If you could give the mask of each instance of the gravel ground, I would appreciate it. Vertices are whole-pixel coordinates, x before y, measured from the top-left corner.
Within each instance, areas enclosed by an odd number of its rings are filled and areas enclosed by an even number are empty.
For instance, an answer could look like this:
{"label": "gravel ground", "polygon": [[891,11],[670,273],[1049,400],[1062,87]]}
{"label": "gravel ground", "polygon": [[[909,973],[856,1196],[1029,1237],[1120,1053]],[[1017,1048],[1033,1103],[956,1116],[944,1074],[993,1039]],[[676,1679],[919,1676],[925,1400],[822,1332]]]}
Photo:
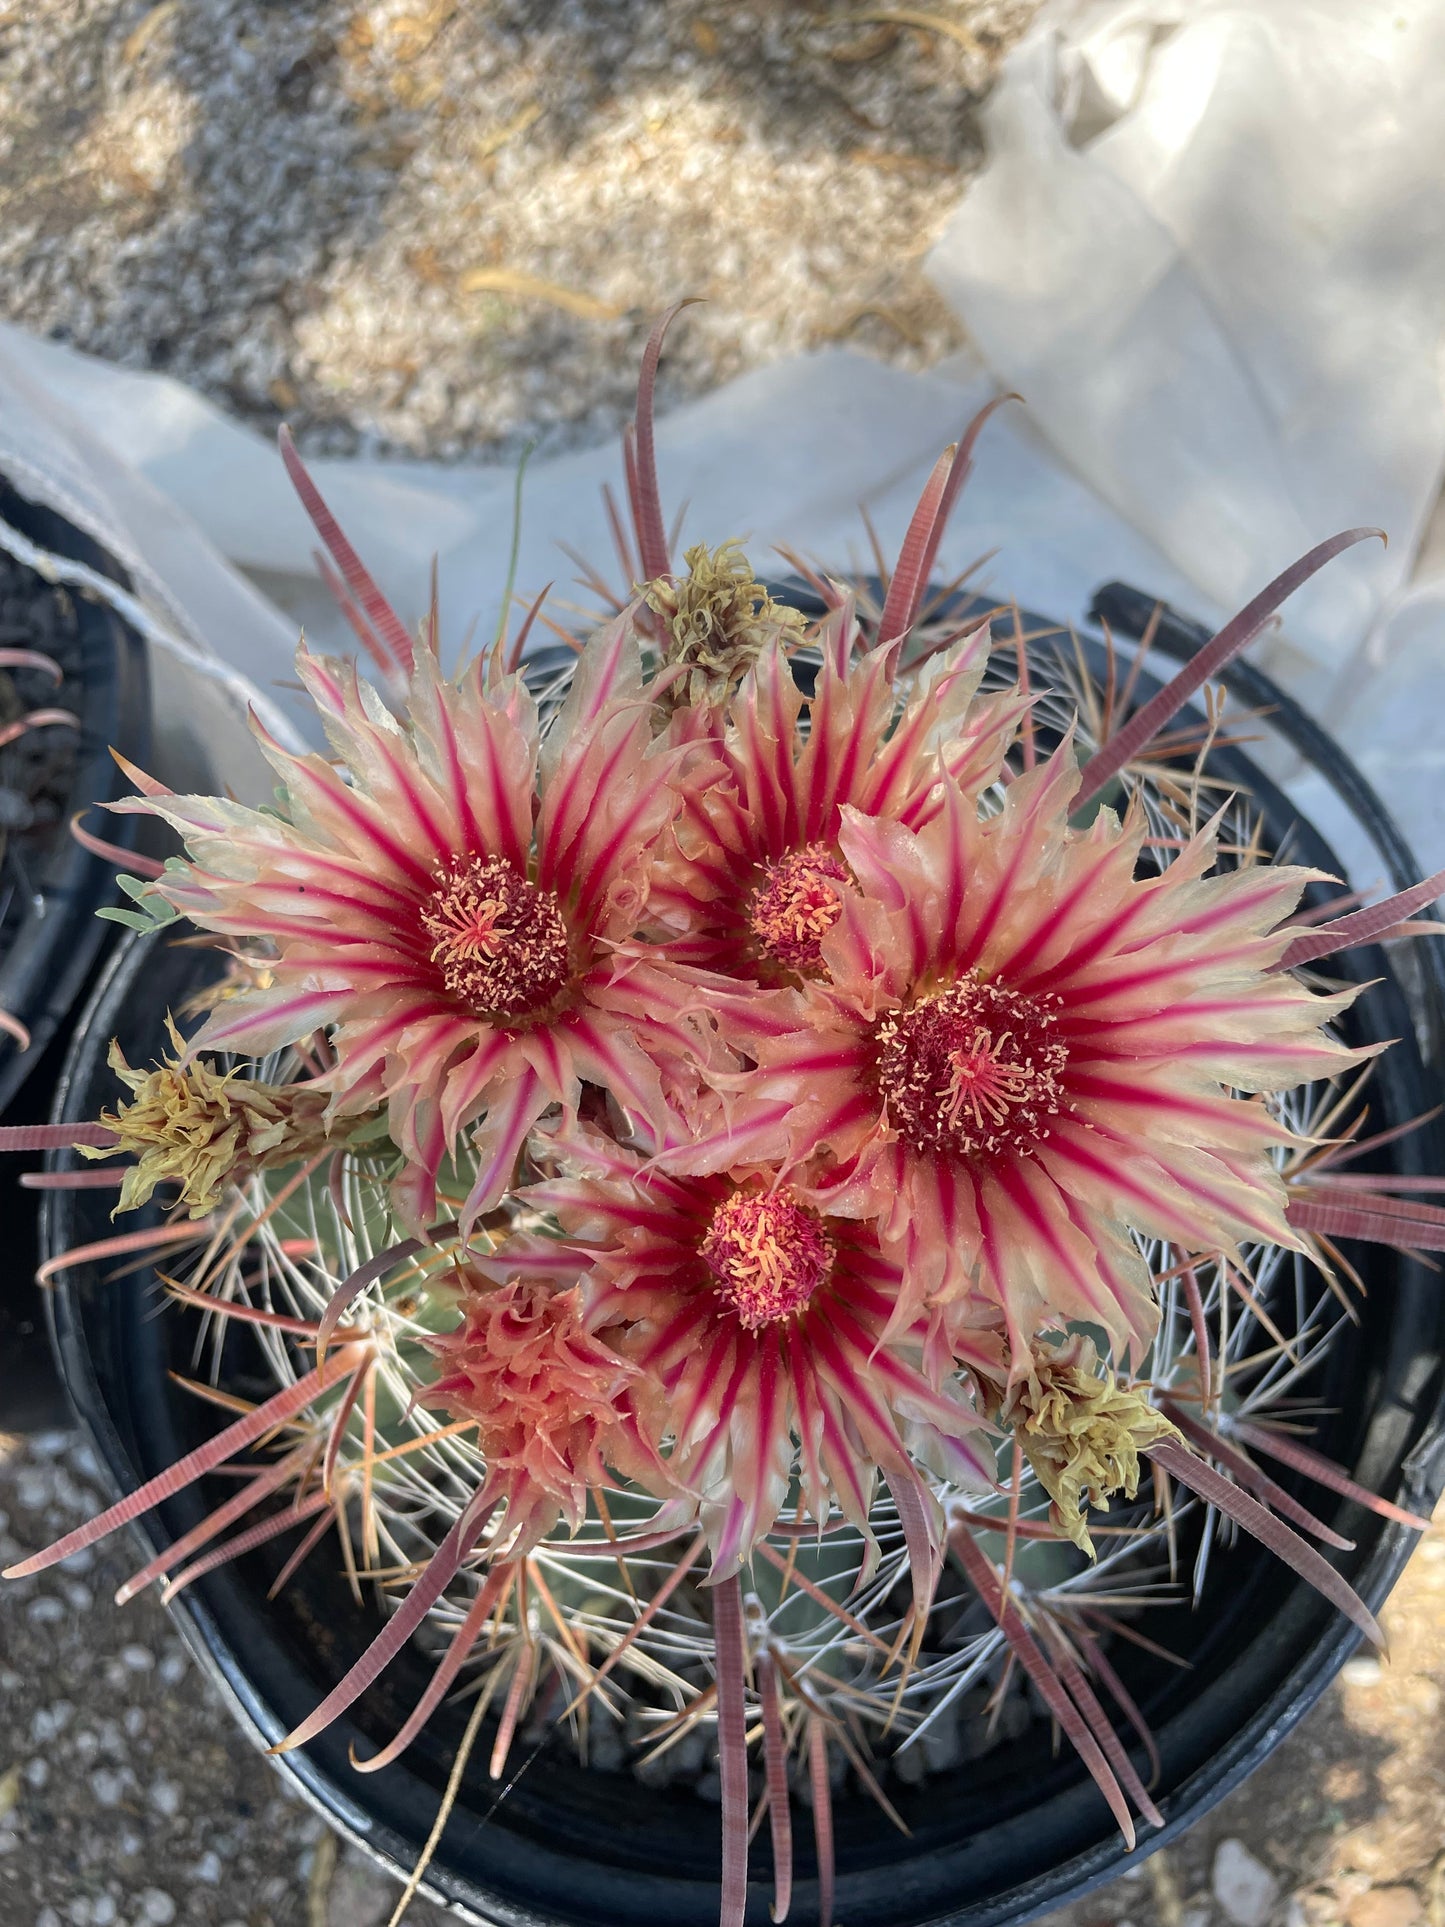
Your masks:
{"label": "gravel ground", "polygon": [[[805,5],[799,0],[397,0],[361,7],[322,0],[0,0],[0,311],[23,325],[133,366],[166,368],[265,431],[287,418],[310,450],[500,459],[537,434],[547,450],[612,434],[625,412],[649,318],[681,292],[706,295],[665,366],[663,405],[784,353],[838,339],[914,367],[958,346],[958,329],[922,277],[920,261],[982,155],[974,109],[1033,0],[929,0],[944,29],[900,27],[866,4]],[[372,1927],[388,1918],[393,1890],[326,1835],[257,1756],[239,1748],[157,1606],[111,1607],[122,1560],[104,1548],[8,1592],[0,1620],[0,1927]],[[1445,1927],[1445,1530],[1437,1523],[1387,1610],[1393,1661],[1363,1660],[1247,1787],[1147,1868],[1058,1916],[1051,1927]],[[40,1545],[96,1504],[86,1454],[57,1434],[0,1443],[0,1547]],[[433,1909],[415,1907],[412,1927],[438,1927]]]}
{"label": "gravel ground", "polygon": [[650,317],[681,293],[708,297],[669,361],[663,403],[790,351],[841,338],[908,365],[925,365],[959,343],[956,325],[923,279],[919,262],[982,156],[974,107],[1035,0],[936,0],[937,31],[898,27],[866,5],[720,0],[388,0],[367,7],[307,0],[161,0],[157,6],[101,0],[0,0],[0,307],[15,321],[130,365],[167,369],[268,430],[285,416],[315,452],[394,451],[445,458],[507,454],[538,433],[546,449],[611,433],[625,412]]}

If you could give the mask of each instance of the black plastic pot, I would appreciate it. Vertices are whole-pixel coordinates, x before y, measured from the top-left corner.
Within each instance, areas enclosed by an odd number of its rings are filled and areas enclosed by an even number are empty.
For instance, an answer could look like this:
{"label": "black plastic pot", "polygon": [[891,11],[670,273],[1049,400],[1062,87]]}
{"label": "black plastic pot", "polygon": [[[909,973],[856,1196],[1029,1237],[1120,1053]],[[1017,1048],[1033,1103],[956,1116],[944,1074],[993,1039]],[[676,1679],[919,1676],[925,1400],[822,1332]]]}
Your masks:
{"label": "black plastic pot", "polygon": [[[80,673],[57,699],[80,717],[81,728],[69,799],[46,856],[25,877],[34,892],[26,916],[0,961],[0,1007],[26,1025],[32,1039],[28,1049],[0,1033],[0,1118],[8,1125],[44,1121],[50,1114],[70,1028],[118,927],[94,914],[101,905],[118,900],[112,865],[82,848],[65,827],[73,813],[127,794],[129,786],[109,752],[112,745],[142,765],[149,759],[150,705],[145,644],[108,606],[75,593],[72,598],[78,629]],[[0,1164],[0,1220],[6,1231],[6,1255],[0,1278],[0,1429],[23,1430],[64,1420],[67,1408],[56,1380],[34,1273],[38,1261],[36,1195],[18,1184],[22,1171],[38,1168],[40,1157],[7,1156]],[[0,480],[0,516],[38,545],[124,583],[124,574],[96,544],[60,516],[29,502]],[[136,835],[137,818],[88,816],[93,831],[129,849]]]}
{"label": "black plastic pot", "polygon": [[[686,1789],[648,1790],[628,1776],[584,1771],[560,1737],[515,1762],[504,1798],[479,1769],[468,1774],[425,1890],[475,1919],[512,1927],[713,1927],[718,1912],[719,1812]],[[895,1793],[912,1835],[903,1838],[861,1793],[839,1799],[837,1915],[852,1927],[1003,1927],[1070,1900],[1130,1864],[1101,1798],[1071,1755],[1054,1758],[1042,1723],[980,1764]],[[1115,1658],[1159,1740],[1164,1831],[1145,1835],[1135,1859],[1180,1833],[1259,1763],[1319,1696],[1357,1642],[1352,1628],[1285,1568],[1246,1542],[1215,1558],[1201,1611],[1171,1614],[1168,1640],[1192,1666],[1183,1672],[1131,1647]],[[1333,1346],[1320,1373],[1319,1401],[1335,1410],[1317,1443],[1372,1489],[1428,1511],[1441,1483],[1445,1298],[1435,1274],[1383,1247],[1358,1254],[1369,1293],[1350,1347]],[[257,1744],[271,1744],[311,1709],[376,1631],[324,1558],[314,1556],[275,1604],[264,1595],[288,1547],[212,1573],[188,1590],[174,1608],[185,1635]],[[173,1391],[166,1370],[188,1367],[192,1334],[183,1316],[152,1317],[152,1281],[79,1267],[52,1296],[54,1339],[74,1405],[118,1487],[132,1488],[198,1442],[211,1427],[205,1407]],[[407,1651],[348,1716],[279,1766],[350,1839],[398,1870],[412,1866],[433,1820],[465,1711],[446,1707],[403,1760],[372,1778],[348,1770],[348,1747],[367,1752],[394,1731],[428,1677],[425,1660]],[[119,954],[98,991],[64,1073],[58,1116],[85,1119],[111,1094],[103,1053],[115,1034],[133,1061],[155,1053],[164,1006],[178,1002],[208,967],[204,954],[151,943]],[[1343,968],[1369,987],[1353,1008],[1354,1040],[1403,1039],[1385,1059],[1373,1096],[1379,1125],[1403,1123],[1430,1109],[1438,1087],[1417,1045],[1408,1002],[1386,958],[1377,951],[1345,958]],[[1250,671],[1245,700],[1272,705],[1271,722],[1348,796],[1398,882],[1416,875],[1406,847],[1358,776],[1267,681]],[[1337,1562],[1376,1607],[1402,1568],[1414,1535],[1344,1501],[1322,1510],[1320,1489],[1309,1488],[1310,1503],[1358,1545]],[[1236,749],[1215,756],[1216,773],[1250,788],[1275,844],[1328,871],[1331,853]],[[104,1193],[50,1193],[42,1230],[51,1253],[105,1233]],[[145,1520],[147,1546],[181,1534],[215,1501],[204,1489],[183,1494]],[[1386,1152],[1394,1169],[1445,1171],[1445,1142],[1433,1124],[1403,1138]],[[748,1923],[768,1920],[767,1851],[759,1842]],[[1420,945],[1428,1004],[1445,1009],[1437,947]],[[816,1884],[801,1878],[792,1919],[816,1919]]]}

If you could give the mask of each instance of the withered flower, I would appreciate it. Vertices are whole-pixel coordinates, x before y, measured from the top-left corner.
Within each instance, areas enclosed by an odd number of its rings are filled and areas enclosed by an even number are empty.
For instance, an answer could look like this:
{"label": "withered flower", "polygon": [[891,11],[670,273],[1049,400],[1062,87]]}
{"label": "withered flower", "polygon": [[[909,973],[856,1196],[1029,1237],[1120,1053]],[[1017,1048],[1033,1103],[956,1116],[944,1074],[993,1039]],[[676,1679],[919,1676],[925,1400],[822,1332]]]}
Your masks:
{"label": "withered flower", "polygon": [[115,1215],[147,1203],[158,1184],[176,1183],[193,1219],[205,1216],[217,1205],[227,1183],[240,1181],[257,1170],[310,1158],[327,1143],[327,1093],[306,1084],[277,1085],[241,1075],[237,1069],[221,1073],[202,1058],[184,1059],[184,1041],[169,1018],[166,1024],[176,1056],[147,1072],[133,1069],[114,1040],[107,1061],[133,1095],[98,1120],[116,1134],[109,1146],[76,1145],[80,1155],[92,1159],[131,1154],[139,1161],[125,1173]]}
{"label": "withered flower", "polygon": [[658,578],[645,587],[644,601],[664,621],[663,668],[684,668],[688,672],[669,687],[669,701],[694,705],[720,702],[741,682],[771,640],[800,638],[807,623],[801,612],[773,600],[756,578],[739,542],[731,539],[712,551],[703,543],[685,551],[687,576]]}
{"label": "withered flower", "polygon": [[1137,1496],[1141,1452],[1162,1439],[1181,1439],[1176,1427],[1150,1405],[1144,1391],[1121,1385],[1114,1372],[1100,1361],[1092,1339],[1077,1333],[1058,1345],[1042,1344],[1035,1348],[1033,1372],[1010,1388],[1000,1410],[1000,1419],[1013,1428],[1016,1440],[1053,1503],[1055,1522],[1079,1548],[1094,1557],[1084,1505],[1107,1512],[1109,1499],[1120,1491],[1129,1501]]}

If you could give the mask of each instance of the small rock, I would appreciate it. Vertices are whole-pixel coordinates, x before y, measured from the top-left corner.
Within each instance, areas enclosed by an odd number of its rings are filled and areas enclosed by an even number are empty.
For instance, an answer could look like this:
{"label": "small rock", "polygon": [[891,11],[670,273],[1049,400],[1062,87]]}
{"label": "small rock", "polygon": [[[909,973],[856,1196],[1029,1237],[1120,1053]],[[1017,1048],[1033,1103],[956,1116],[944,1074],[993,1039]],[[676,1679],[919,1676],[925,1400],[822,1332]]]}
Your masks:
{"label": "small rock", "polygon": [[1202,1905],[1183,1909],[1179,1919],[1178,1927],[1210,1927],[1211,1911]]}
{"label": "small rock", "polygon": [[149,1888],[141,1895],[142,1918],[156,1927],[167,1927],[176,1917],[176,1904],[169,1894],[159,1889]]}
{"label": "small rock", "polygon": [[69,1701],[62,1700],[53,1703],[49,1708],[38,1708],[32,1717],[31,1728],[31,1739],[38,1745],[46,1745],[68,1726],[73,1716],[75,1706]]}
{"label": "small rock", "polygon": [[1422,1903],[1413,1889],[1403,1885],[1373,1888],[1353,1900],[1347,1908],[1345,1917],[1351,1927],[1414,1927],[1424,1918]]}
{"label": "small rock", "polygon": [[192,1870],[192,1878],[205,1884],[219,1885],[222,1875],[222,1864],[216,1851],[207,1851],[196,1864]]}
{"label": "small rock", "polygon": [[123,1663],[128,1670],[135,1672],[149,1672],[155,1665],[155,1657],[148,1649],[141,1645],[132,1643],[125,1646],[120,1655]]}
{"label": "small rock", "polygon": [[165,1817],[174,1817],[179,1810],[181,1802],[180,1792],[176,1785],[162,1777],[157,1777],[150,1787],[148,1796],[152,1806]]}
{"label": "small rock", "polygon": [[1358,1688],[1371,1688],[1379,1684],[1382,1678],[1382,1667],[1377,1657],[1359,1656],[1348,1661],[1341,1669],[1340,1678],[1346,1686]]}
{"label": "small rock", "polygon": [[107,1767],[99,1767],[90,1774],[90,1787],[97,1804],[106,1808],[112,1808],[118,1805],[126,1789],[126,1776],[123,1771]]}
{"label": "small rock", "polygon": [[1238,1839],[1226,1839],[1218,1846],[1214,1858],[1211,1883],[1214,1897],[1236,1927],[1264,1927],[1279,1892],[1279,1883],[1275,1875]]}
{"label": "small rock", "polygon": [[104,1894],[93,1900],[91,1911],[92,1927],[113,1927],[117,1917],[117,1905],[112,1895]]}

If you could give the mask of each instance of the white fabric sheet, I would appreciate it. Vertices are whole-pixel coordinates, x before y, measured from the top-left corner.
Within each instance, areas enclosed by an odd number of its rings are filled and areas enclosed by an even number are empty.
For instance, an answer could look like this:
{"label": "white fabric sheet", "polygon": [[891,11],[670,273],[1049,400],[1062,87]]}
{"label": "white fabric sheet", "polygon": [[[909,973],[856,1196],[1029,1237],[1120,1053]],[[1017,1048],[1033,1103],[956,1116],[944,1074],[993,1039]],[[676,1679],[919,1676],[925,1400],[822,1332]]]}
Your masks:
{"label": "white fabric sheet", "polygon": [[[1079,618],[1098,584],[1119,576],[1209,622],[1220,619],[1321,537],[1358,523],[1385,527],[1392,541],[1356,548],[1296,597],[1256,655],[1326,718],[1382,788],[1428,860],[1445,861],[1445,540],[1420,548],[1445,469],[1445,0],[1052,0],[1010,58],[987,111],[990,158],[927,263],[967,330],[972,350],[927,375],[909,375],[836,348],[753,372],[661,421],[658,458],[667,503],[689,502],[683,541],[746,536],[757,562],[782,541],[837,569],[866,559],[859,504],[893,546],[938,449],[1001,387],[1027,398],[990,422],[940,561],[951,572],[994,550],[978,586],[1066,620]],[[165,680],[180,734],[188,704],[241,703],[254,685],[277,727],[308,727],[284,687],[296,628],[337,647],[348,638],[312,571],[312,534],[269,446],[166,377],[126,372],[0,326],[0,469],[90,529],[125,565],[178,674]],[[511,536],[513,473],[499,468],[323,460],[314,471],[340,519],[405,617],[419,614],[436,554],[448,644],[495,626]],[[536,463],[527,475],[517,589],[581,601],[559,537],[615,575],[599,490],[621,467],[613,446]],[[244,791],[262,782],[237,752],[227,774]]]}

